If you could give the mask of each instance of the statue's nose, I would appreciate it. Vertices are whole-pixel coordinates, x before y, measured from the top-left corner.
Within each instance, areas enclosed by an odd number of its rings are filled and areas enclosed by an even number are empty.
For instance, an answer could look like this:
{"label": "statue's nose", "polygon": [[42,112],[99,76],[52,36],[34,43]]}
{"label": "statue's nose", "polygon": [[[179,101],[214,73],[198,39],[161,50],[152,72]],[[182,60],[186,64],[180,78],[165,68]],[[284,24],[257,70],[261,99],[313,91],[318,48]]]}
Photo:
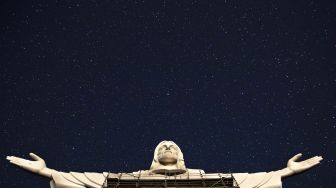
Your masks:
{"label": "statue's nose", "polygon": [[172,145],[165,145],[166,149],[166,150],[170,150],[170,149]]}

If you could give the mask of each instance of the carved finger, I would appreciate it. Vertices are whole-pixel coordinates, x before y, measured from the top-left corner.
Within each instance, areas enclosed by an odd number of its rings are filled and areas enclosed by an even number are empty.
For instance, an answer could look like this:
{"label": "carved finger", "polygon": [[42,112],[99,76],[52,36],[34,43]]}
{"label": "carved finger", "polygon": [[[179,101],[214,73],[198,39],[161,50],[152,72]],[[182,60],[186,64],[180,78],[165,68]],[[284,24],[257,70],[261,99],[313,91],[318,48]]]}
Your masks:
{"label": "carved finger", "polygon": [[17,162],[21,161],[16,157],[12,156],[10,159],[10,161]]}
{"label": "carved finger", "polygon": [[316,156],[307,160],[308,163],[317,163],[315,162],[319,163],[320,160],[321,162],[322,158],[320,157]]}
{"label": "carved finger", "polygon": [[319,162],[324,159],[321,157],[323,156],[316,156],[316,157]]}
{"label": "carved finger", "polygon": [[21,165],[22,166],[28,165],[32,162],[31,161],[19,158],[16,158],[13,160],[12,161]]}
{"label": "carved finger", "polygon": [[24,159],[16,157],[13,157],[15,158],[11,161],[17,162],[23,164],[23,163],[27,163],[27,164],[31,162],[31,161]]}
{"label": "carved finger", "polygon": [[10,161],[11,161],[13,156],[7,156],[6,159]]}
{"label": "carved finger", "polygon": [[308,159],[304,161],[307,162],[309,164],[313,163],[314,161],[315,163],[315,159],[314,158],[310,158],[312,159]]}
{"label": "carved finger", "polygon": [[42,161],[43,159],[37,155],[33,153],[29,153],[30,157],[35,160],[38,161]]}
{"label": "carved finger", "polygon": [[308,164],[312,165],[313,166],[314,166],[320,163],[318,160],[312,160],[308,161]]}
{"label": "carved finger", "polygon": [[302,153],[300,153],[292,157],[289,161],[293,162],[299,159],[302,155]]}
{"label": "carved finger", "polygon": [[6,159],[11,161],[12,160],[16,160],[18,158],[14,156],[7,156],[7,158]]}
{"label": "carved finger", "polygon": [[319,162],[319,161],[313,158],[310,159],[306,160],[305,159],[304,164],[305,168],[310,168],[320,163]]}
{"label": "carved finger", "polygon": [[13,156],[7,156],[7,160],[14,160],[18,157]]}
{"label": "carved finger", "polygon": [[9,162],[13,164],[21,167],[22,166],[20,162],[12,161]]}
{"label": "carved finger", "polygon": [[24,169],[30,171],[34,171],[32,172],[37,171],[29,165],[22,163],[14,161],[10,161],[11,163],[16,165]]}
{"label": "carved finger", "polygon": [[315,162],[310,165],[314,166],[320,164],[318,163],[320,162]]}
{"label": "carved finger", "polygon": [[13,156],[12,155],[11,160],[16,161],[23,161],[24,159],[17,157]]}
{"label": "carved finger", "polygon": [[318,156],[315,157],[311,160],[318,162],[321,160],[320,157],[316,157]]}

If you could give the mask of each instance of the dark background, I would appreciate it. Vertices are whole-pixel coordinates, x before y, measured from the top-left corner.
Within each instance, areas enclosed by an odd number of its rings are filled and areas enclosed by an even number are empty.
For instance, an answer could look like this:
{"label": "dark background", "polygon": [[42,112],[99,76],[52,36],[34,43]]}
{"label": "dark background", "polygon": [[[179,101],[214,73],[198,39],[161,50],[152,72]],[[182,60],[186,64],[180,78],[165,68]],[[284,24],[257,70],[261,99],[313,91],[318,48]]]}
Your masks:
{"label": "dark background", "polygon": [[203,169],[207,172],[257,172],[277,170],[285,167],[288,159],[299,152],[303,153],[303,160],[318,154],[325,158],[318,167],[299,175],[283,180],[283,188],[320,187],[335,187],[336,85],[336,7],[333,1],[247,1],[233,0],[211,1],[64,1],[23,1],[7,0],[0,3],[1,120],[0,165],[0,188],[24,188],[49,187],[49,180],[26,172],[9,164],[5,159],[8,154],[28,158],[28,152],[34,152],[44,158],[48,167],[63,171],[94,172],[130,172],[149,168],[156,145],[162,140],[173,140],[180,146],[184,154],[187,167]]}

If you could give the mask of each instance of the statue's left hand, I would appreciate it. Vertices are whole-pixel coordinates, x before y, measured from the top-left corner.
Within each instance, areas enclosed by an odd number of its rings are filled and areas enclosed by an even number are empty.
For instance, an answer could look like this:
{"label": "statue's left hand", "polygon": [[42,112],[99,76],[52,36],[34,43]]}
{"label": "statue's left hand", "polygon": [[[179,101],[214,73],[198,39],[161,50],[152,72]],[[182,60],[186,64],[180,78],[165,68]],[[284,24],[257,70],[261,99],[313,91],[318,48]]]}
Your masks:
{"label": "statue's left hand", "polygon": [[299,173],[309,169],[316,165],[320,163],[320,162],[323,158],[320,156],[316,156],[306,160],[298,162],[295,162],[302,156],[301,152],[290,159],[287,164],[287,168],[288,168],[295,173]]}

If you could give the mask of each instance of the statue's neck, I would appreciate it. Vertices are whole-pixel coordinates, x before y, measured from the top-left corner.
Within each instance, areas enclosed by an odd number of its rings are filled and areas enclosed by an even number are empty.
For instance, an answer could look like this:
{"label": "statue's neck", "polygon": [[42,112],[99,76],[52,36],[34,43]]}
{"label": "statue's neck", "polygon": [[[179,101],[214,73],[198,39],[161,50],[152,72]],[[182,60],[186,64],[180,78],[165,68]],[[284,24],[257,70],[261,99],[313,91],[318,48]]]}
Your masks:
{"label": "statue's neck", "polygon": [[186,172],[186,169],[178,168],[177,165],[160,165],[158,166],[154,169],[151,170],[152,173],[159,174],[173,175],[174,174],[182,174]]}

